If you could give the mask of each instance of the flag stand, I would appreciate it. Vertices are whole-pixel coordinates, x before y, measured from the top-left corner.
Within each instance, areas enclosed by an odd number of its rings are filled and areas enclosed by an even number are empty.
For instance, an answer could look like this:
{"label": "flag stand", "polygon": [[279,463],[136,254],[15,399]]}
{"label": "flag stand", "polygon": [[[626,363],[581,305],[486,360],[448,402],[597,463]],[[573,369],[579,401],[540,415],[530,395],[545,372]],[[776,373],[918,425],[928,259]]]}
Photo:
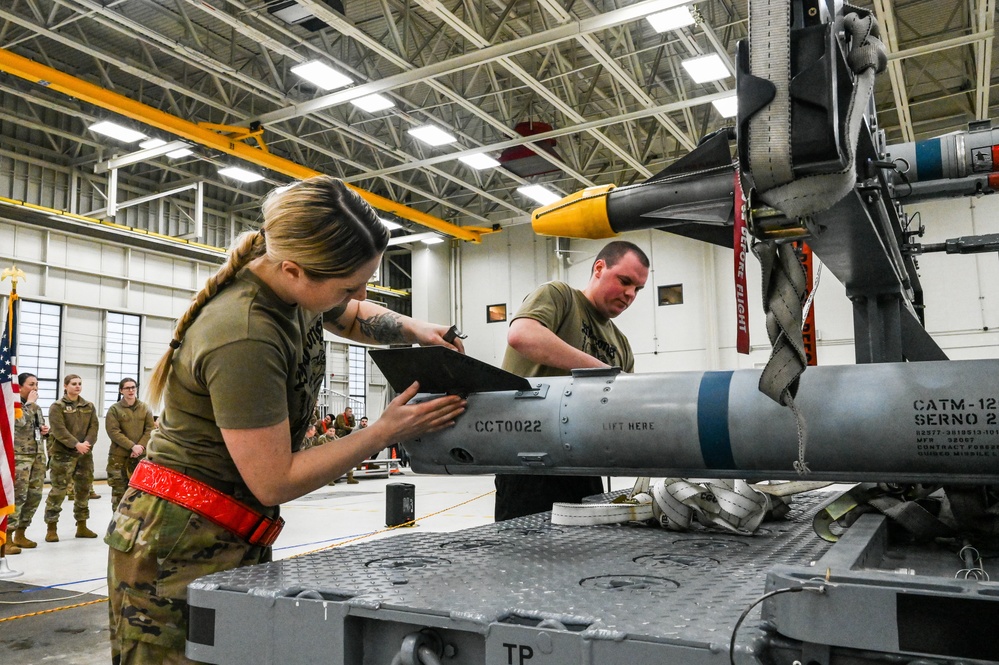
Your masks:
{"label": "flag stand", "polygon": [[0,547],[0,579],[8,579],[18,577],[23,575],[23,571],[17,571],[10,568],[7,558],[4,554],[4,552],[6,545]]}

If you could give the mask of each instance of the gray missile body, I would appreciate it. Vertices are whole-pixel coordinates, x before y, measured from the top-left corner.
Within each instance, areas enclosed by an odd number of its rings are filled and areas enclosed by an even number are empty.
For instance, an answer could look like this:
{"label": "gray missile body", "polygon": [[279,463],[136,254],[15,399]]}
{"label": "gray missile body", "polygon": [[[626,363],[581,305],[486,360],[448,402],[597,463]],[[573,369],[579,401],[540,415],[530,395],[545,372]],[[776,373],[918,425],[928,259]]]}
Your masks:
{"label": "gray missile body", "polygon": [[[467,410],[452,428],[420,438],[406,446],[416,472],[459,474],[516,473],[539,474],[794,479],[799,442],[795,415],[758,392],[760,370],[626,374],[611,370],[579,370],[571,376],[531,379],[533,390],[470,394]],[[991,483],[999,481],[999,359],[811,367],[803,374],[796,403],[805,420],[805,458],[812,480]]]}

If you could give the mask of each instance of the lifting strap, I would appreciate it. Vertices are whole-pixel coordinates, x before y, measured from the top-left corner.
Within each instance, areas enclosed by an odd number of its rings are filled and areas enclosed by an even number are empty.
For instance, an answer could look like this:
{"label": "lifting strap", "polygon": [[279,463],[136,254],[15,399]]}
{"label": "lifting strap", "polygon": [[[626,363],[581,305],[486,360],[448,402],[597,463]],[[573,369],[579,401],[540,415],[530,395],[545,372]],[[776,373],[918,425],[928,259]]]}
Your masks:
{"label": "lifting strap", "polygon": [[[786,0],[750,0],[750,74],[770,81],[775,87],[774,99],[748,121],[748,166],[760,199],[789,217],[804,218],[831,207],[851,191],[856,183],[855,152],[865,112],[872,93],[876,74],[885,69],[887,62],[885,47],[880,40],[877,22],[870,14],[844,4],[843,26],[851,39],[847,62],[854,75],[854,84],[846,112],[847,156],[845,167],[839,171],[794,178],[791,148],[791,3]],[[806,291],[805,274],[791,247],[771,241],[754,243],[753,250],[763,267],[763,299],[773,351],[761,377],[760,390],[781,405],[788,406],[795,416],[798,438],[798,458],[792,465],[801,476],[809,472],[805,457],[807,425],[794,402],[800,376],[808,364],[801,332]]]}

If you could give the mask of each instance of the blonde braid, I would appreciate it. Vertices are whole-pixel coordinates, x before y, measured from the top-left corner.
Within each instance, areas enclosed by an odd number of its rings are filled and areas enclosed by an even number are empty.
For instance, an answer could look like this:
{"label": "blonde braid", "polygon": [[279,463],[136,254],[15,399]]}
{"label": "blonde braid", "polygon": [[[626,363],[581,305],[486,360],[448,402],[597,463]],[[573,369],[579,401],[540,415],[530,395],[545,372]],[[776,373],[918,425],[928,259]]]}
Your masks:
{"label": "blonde braid", "polygon": [[179,348],[188,329],[193,323],[203,306],[231,281],[240,270],[251,261],[265,253],[264,231],[260,230],[241,234],[230,251],[227,260],[214,275],[207,279],[205,285],[194,297],[190,306],[178,320],[168,349],[159,360],[152,373],[147,391],[147,403],[154,409],[159,406],[165,389],[175,350]]}

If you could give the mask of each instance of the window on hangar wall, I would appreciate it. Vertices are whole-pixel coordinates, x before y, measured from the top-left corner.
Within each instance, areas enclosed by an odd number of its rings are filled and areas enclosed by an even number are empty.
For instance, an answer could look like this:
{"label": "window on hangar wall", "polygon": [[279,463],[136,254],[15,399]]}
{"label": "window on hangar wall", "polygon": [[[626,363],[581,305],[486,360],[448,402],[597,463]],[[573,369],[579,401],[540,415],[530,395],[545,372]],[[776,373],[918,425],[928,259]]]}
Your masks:
{"label": "window on hangar wall", "polygon": [[129,377],[139,382],[140,334],[141,317],[107,311],[106,320],[105,357],[104,372],[104,412],[118,401],[118,385],[123,378]]}
{"label": "window on hangar wall", "polygon": [[366,402],[367,374],[366,370],[367,358],[366,347],[351,345],[348,348],[348,405],[352,408],[356,421],[366,415]]}
{"label": "window on hangar wall", "polygon": [[20,299],[18,314],[18,373],[31,373],[37,376],[39,384],[39,393],[38,404],[46,415],[50,405],[61,397],[59,369],[60,363],[60,343],[62,307],[58,305],[43,303]]}

